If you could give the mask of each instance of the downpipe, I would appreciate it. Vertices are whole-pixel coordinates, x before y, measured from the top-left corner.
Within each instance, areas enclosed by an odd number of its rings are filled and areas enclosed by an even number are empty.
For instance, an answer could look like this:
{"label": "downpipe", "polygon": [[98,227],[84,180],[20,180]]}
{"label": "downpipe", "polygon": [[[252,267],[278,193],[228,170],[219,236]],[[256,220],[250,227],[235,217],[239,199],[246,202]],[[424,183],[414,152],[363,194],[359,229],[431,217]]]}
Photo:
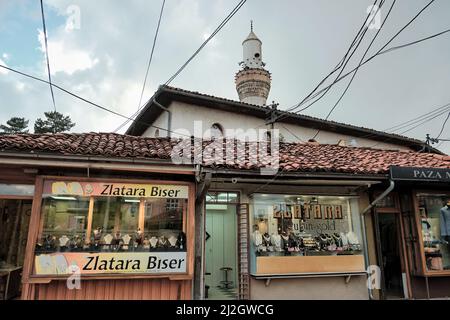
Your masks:
{"label": "downpipe", "polygon": [[[365,263],[368,268],[369,264],[369,260],[368,253],[369,255],[368,247],[366,230],[365,223],[365,214],[370,211],[373,207],[375,207],[377,203],[384,199],[395,187],[395,183],[391,178],[390,180],[390,184],[388,188],[379,196],[373,201],[361,212],[360,216],[362,229],[362,233],[364,245],[365,254],[364,255]],[[372,290],[368,287],[369,296],[371,300],[375,299],[373,295]]]}

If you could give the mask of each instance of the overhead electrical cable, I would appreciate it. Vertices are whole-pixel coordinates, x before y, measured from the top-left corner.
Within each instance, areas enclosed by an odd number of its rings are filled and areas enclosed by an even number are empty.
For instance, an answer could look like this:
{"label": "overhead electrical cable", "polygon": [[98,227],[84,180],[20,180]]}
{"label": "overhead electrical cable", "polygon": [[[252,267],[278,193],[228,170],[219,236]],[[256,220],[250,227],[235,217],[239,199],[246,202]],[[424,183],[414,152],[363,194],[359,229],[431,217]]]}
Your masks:
{"label": "overhead electrical cable", "polygon": [[[141,92],[137,111],[130,117],[132,118],[140,111],[142,107],[141,106],[144,93],[147,80],[149,71],[152,61],[155,47],[158,35],[164,9],[165,5],[165,0],[163,0],[161,7],[158,21],[155,33],[151,50],[150,55],[148,62],[145,76]],[[116,132],[118,131],[124,126],[129,123],[130,120],[127,120],[123,123],[118,127],[112,132]]]}
{"label": "overhead electrical cable", "polygon": [[[392,41],[396,39],[398,35],[402,32],[414,21],[419,17],[421,13],[427,9],[435,0],[431,0],[428,4],[423,7],[409,22],[405,25],[382,47],[373,55],[366,60],[360,65],[357,66],[342,76],[334,82],[328,86],[320,90],[309,98],[313,98],[319,95],[323,92],[327,90],[331,87],[335,85],[343,79],[354,72],[367,63],[372,60],[377,56],[386,53],[388,50],[391,51],[401,48],[389,48],[386,50],[384,50]],[[427,39],[420,39],[422,40],[412,42],[401,46],[398,47],[404,47],[418,43]],[[296,111],[296,113],[302,112],[310,107],[308,106]],[[291,110],[295,109],[301,106],[305,102],[301,102],[295,106],[297,107],[291,108]],[[444,33],[441,32],[440,34],[436,34],[426,38],[430,39]]]}
{"label": "overhead electrical cable", "polygon": [[[358,64],[358,66],[360,66],[374,42],[378,36],[389,16],[396,2],[396,0],[394,0],[387,14],[385,18],[380,26],[377,31],[375,35],[366,49]],[[334,111],[349,89],[358,71],[358,68],[353,74],[351,78],[346,87],[339,98],[333,106],[325,118],[325,120],[328,120],[333,111]],[[319,129],[311,139],[315,139],[318,135],[320,133],[320,129]]]}
{"label": "overhead electrical cable", "polygon": [[[110,113],[121,117],[125,119],[132,119],[120,113],[100,105],[78,95],[69,91],[69,90],[65,89],[58,85],[52,83],[51,85],[59,90],[91,105]],[[2,68],[21,75],[35,80],[44,83],[49,84],[49,81],[33,76],[28,74],[0,64],[0,68]],[[174,133],[177,135],[183,136],[191,138],[190,135],[183,134],[176,132],[157,126],[141,121],[137,121],[137,122],[145,125],[151,127],[164,131]]]}
{"label": "overhead electrical cable", "polygon": [[45,18],[43,2],[43,0],[40,0],[41,13],[43,29],[44,42],[46,59],[48,77],[49,81],[48,79],[51,94],[54,110],[56,113],[56,105],[52,84],[51,73],[50,69],[49,56],[48,44],[47,37],[47,32]]}
{"label": "overhead electrical cable", "polygon": [[[238,3],[227,16],[218,26],[215,30],[200,46],[183,64],[164,84],[166,86],[170,84],[186,67],[198,54],[206,45],[228,22],[241,8],[245,4],[247,0],[242,0],[238,2]],[[133,121],[143,107],[148,104],[150,100],[143,105],[139,109],[129,117],[133,120],[129,120],[124,124],[114,131],[118,131],[122,127],[128,123],[129,121]]]}

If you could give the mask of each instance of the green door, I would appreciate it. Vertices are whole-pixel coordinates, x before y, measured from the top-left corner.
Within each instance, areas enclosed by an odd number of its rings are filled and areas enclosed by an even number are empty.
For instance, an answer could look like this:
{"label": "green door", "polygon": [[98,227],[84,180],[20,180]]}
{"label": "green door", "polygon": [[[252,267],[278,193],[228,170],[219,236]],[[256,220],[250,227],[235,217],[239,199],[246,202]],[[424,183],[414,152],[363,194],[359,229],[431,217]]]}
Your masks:
{"label": "green door", "polygon": [[[237,228],[236,205],[216,204],[206,206],[206,219],[205,272],[205,282],[209,288],[209,298],[222,298],[215,295],[219,292],[229,291],[238,286],[237,279]],[[230,282],[227,289],[221,281],[225,281],[225,272],[220,268],[232,268],[228,273],[228,280]]]}

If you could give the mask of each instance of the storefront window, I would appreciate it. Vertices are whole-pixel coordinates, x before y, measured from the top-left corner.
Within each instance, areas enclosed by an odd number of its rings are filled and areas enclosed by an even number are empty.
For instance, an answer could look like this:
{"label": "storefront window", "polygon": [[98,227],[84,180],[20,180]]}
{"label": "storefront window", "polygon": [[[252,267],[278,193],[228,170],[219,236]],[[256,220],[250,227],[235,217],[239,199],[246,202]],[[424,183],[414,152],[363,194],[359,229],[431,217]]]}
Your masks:
{"label": "storefront window", "polygon": [[34,194],[34,185],[11,184],[0,184],[0,194],[3,195],[25,196],[33,196]]}
{"label": "storefront window", "polygon": [[450,195],[440,195],[418,194],[419,213],[420,217],[422,235],[427,271],[439,271],[450,270]]}
{"label": "storefront window", "polygon": [[41,236],[36,245],[36,252],[53,252],[57,250],[65,250],[69,248],[76,250],[81,250],[86,242],[86,235],[89,206],[89,197],[70,196],[63,196],[53,195],[43,199],[42,205],[42,209],[45,213],[42,218],[43,222]]}
{"label": "storefront window", "polygon": [[[68,274],[67,268],[73,263],[90,273],[101,272],[181,272],[185,270],[186,258],[186,227],[188,203],[188,187],[172,185],[138,185],[128,184],[45,181],[41,212],[41,225],[36,245],[36,273],[41,274]],[[102,258],[106,263],[101,265]]]}
{"label": "storefront window", "polygon": [[255,256],[308,256],[341,255],[357,255],[362,254],[362,247],[360,229],[360,223],[358,217],[358,198],[352,197],[289,195],[258,194],[254,196],[251,236],[252,250]]}

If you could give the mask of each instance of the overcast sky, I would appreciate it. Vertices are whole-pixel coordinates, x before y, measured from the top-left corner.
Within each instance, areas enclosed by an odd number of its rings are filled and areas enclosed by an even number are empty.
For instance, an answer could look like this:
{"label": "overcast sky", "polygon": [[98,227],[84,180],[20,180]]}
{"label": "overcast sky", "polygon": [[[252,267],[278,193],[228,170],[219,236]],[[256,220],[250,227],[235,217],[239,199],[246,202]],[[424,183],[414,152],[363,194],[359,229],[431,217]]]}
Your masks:
{"label": "overcast sky", "polygon": [[[177,87],[237,100],[233,77],[243,56],[241,44],[249,32],[250,19],[254,20],[254,30],[263,43],[263,59],[272,75],[272,87],[269,99],[280,103],[280,109],[286,109],[299,101],[339,62],[365,18],[367,8],[374,0],[248,0],[244,6],[172,84]],[[49,51],[53,82],[90,100],[124,114],[131,115],[136,111],[162,0],[45,0],[45,7],[48,33]],[[378,57],[361,69],[347,94],[331,117],[332,120],[383,130],[444,105],[450,102],[450,33],[440,37]],[[179,68],[238,2],[227,0],[167,0],[144,98],[146,99]],[[0,0],[0,63],[46,79],[46,69],[42,38],[42,25],[38,0]],[[5,123],[11,116],[23,116],[30,120],[31,128],[34,120],[53,108],[48,86],[0,69],[0,123]],[[96,131],[106,132],[114,130],[123,120],[55,90],[57,111],[71,116],[76,125],[73,132]],[[437,0],[408,28],[391,45],[396,45],[415,40],[449,28],[450,0]],[[369,53],[377,50],[426,4],[429,0],[398,0],[386,24]],[[323,99],[304,113],[324,118],[343,89],[344,80]],[[423,140],[426,134],[437,135],[445,119],[443,115],[405,134]],[[380,14],[383,20],[392,1],[387,1]],[[80,13],[80,24],[72,19],[75,7]],[[440,149],[450,154],[450,142],[441,144]],[[450,139],[450,121],[441,137]],[[75,28],[66,28],[69,21],[76,22]],[[371,29],[367,35],[371,37],[376,33]],[[367,41],[361,45],[365,49]]]}

